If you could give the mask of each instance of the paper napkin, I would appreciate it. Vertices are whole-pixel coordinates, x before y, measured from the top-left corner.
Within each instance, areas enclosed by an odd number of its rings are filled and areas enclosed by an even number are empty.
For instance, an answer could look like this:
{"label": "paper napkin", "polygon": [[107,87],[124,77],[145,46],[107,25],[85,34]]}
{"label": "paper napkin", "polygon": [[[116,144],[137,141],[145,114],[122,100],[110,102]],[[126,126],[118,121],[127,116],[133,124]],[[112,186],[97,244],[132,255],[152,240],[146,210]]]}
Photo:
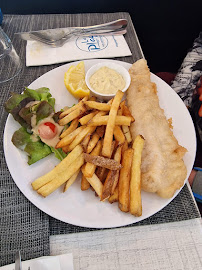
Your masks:
{"label": "paper napkin", "polygon": [[101,58],[108,58],[115,57],[128,56],[132,55],[123,35],[113,36],[100,36],[78,37],[70,40],[61,47],[55,48],[50,47],[42,43],[35,41],[27,41],[26,52],[26,66],[34,66],[49,65],[51,64],[67,62],[84,59]]}
{"label": "paper napkin", "polygon": [[[37,258],[32,260],[22,261],[22,270],[27,270],[30,266],[30,270],[74,270],[73,263],[73,258],[72,254],[61,254],[63,255],[53,256],[48,256]],[[14,270],[15,268],[15,264],[12,264],[1,267],[0,268],[2,270]]]}

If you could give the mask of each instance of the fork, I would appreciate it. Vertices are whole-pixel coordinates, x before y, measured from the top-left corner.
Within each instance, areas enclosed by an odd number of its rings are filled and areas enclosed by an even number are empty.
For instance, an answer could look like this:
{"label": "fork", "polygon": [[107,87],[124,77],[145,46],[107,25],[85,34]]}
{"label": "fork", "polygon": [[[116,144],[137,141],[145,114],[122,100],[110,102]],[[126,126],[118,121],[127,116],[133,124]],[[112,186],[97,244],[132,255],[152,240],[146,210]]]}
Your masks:
{"label": "fork", "polygon": [[16,251],[15,260],[15,270],[22,270],[21,255],[20,251],[19,250],[17,253]]}
{"label": "fork", "polygon": [[72,28],[73,30],[58,39],[47,35],[44,31],[34,31],[29,33],[30,37],[31,38],[52,47],[60,47],[74,36],[79,36],[100,35],[119,35],[124,34],[128,31],[126,30],[127,24],[127,20],[123,19],[120,19],[115,21],[103,24],[93,26]]}
{"label": "fork", "polygon": [[[22,269],[21,254],[19,250],[17,253],[16,251],[15,260],[15,270],[22,270]],[[31,270],[30,266],[29,265],[28,270]]]}

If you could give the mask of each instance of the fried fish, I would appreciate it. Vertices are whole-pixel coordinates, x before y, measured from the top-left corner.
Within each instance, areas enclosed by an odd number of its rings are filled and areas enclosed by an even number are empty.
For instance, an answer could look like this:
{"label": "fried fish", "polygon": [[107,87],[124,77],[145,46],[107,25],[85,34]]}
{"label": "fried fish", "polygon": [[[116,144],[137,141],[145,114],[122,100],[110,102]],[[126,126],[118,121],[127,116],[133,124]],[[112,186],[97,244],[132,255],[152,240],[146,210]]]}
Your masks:
{"label": "fried fish", "polygon": [[150,72],[146,60],[142,59],[134,63],[130,69],[129,72],[131,76],[131,84],[127,92],[127,102],[130,110],[135,120],[135,122],[131,124],[131,131],[133,139],[140,134],[145,138],[145,144],[142,155],[142,166],[141,164],[142,178],[141,185],[143,190],[155,193],[164,198],[169,198],[173,196],[176,190],[182,187],[187,174],[186,167],[183,160],[183,157],[187,150],[184,147],[180,146],[172,131],[172,119],[165,119],[164,110],[160,108],[157,93],[156,84],[150,81]]}

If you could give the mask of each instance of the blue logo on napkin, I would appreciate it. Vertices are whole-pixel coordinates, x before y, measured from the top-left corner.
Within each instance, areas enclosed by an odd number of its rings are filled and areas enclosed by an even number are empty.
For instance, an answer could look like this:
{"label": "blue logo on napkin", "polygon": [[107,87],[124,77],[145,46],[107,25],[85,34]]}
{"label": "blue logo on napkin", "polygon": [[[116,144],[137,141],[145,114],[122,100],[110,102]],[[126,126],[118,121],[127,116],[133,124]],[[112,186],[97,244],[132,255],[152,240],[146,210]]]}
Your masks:
{"label": "blue logo on napkin", "polygon": [[78,37],[76,40],[76,45],[80,50],[88,52],[96,52],[105,49],[108,45],[108,39],[104,36],[89,36],[87,37]]}

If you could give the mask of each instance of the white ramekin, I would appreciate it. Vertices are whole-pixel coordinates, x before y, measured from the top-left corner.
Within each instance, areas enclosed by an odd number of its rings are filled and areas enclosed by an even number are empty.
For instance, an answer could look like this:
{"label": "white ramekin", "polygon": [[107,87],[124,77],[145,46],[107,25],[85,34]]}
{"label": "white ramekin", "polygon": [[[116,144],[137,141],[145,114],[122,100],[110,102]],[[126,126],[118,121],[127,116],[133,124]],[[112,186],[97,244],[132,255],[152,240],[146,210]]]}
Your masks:
{"label": "white ramekin", "polygon": [[128,88],[130,84],[131,80],[131,79],[130,75],[127,69],[120,65],[116,63],[108,62],[102,62],[92,66],[87,72],[85,78],[86,83],[91,92],[92,95],[97,97],[101,100],[109,100],[115,96],[115,94],[103,94],[95,91],[91,86],[89,82],[91,76],[100,68],[105,66],[114,70],[120,74],[121,74],[124,79],[126,84],[124,88],[120,91],[125,92]]}

